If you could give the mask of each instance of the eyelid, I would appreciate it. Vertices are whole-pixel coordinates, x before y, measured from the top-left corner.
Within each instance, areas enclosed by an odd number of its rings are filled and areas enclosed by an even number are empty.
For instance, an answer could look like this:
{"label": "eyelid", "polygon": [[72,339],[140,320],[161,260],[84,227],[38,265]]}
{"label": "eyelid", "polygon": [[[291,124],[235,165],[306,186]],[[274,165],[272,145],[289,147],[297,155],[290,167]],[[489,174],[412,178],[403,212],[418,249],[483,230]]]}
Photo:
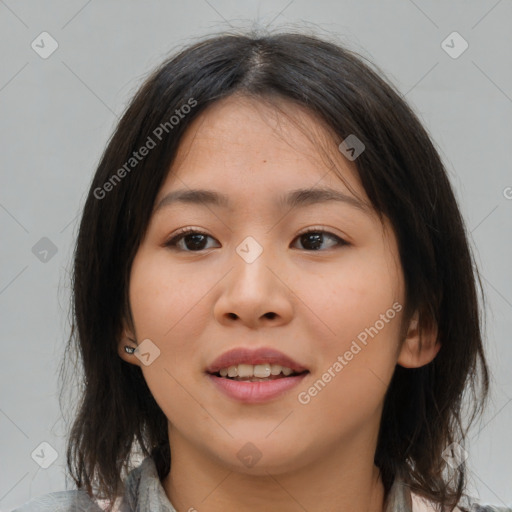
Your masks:
{"label": "eyelid", "polygon": [[211,235],[210,235],[202,228],[195,227],[191,226],[186,227],[182,228],[170,235],[164,243],[165,247],[180,237],[184,237],[188,234],[200,234],[205,235],[213,239],[216,239]]}
{"label": "eyelid", "polygon": [[325,252],[330,250],[352,245],[347,239],[345,235],[341,236],[330,230],[334,229],[326,226],[322,226],[313,226],[306,228],[297,234],[294,240],[298,239],[302,235],[310,233],[315,233],[319,232],[329,237],[336,239],[338,243],[337,246],[323,251],[305,251],[312,253],[320,253]]}
{"label": "eyelid", "polygon": [[331,228],[327,226],[317,225],[316,225],[305,228],[297,234],[297,237],[311,232],[322,232],[326,234],[332,235],[349,244],[349,242],[345,239],[345,235],[341,235],[337,234],[332,231],[335,228]]}

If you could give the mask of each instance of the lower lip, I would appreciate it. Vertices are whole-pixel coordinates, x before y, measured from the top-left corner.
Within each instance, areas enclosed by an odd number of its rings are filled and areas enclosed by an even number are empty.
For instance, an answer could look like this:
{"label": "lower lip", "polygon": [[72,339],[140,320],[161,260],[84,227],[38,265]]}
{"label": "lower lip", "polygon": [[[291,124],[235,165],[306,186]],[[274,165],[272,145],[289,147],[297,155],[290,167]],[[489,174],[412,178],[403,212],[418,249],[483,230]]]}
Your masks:
{"label": "lower lip", "polygon": [[299,384],[308,373],[308,372],[299,375],[279,378],[272,380],[258,382],[240,381],[219,377],[212,374],[207,374],[211,381],[224,393],[231,398],[247,403],[259,403],[268,401],[277,397],[283,394]]}

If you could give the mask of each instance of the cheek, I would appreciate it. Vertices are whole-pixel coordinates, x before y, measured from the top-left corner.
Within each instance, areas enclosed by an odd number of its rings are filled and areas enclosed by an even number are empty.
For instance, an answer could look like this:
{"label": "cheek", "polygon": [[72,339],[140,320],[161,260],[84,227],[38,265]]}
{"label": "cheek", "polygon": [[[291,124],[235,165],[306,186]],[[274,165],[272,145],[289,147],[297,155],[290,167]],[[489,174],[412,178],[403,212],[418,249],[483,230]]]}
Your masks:
{"label": "cheek", "polygon": [[[388,387],[396,366],[397,352],[401,314],[393,308],[393,304],[388,301],[384,307],[354,309],[348,308],[330,319],[331,323],[335,330],[337,336],[324,337],[317,349],[319,356],[312,377],[305,386],[297,391],[297,397],[301,411],[305,416],[311,429],[322,431],[329,437],[328,432],[335,436],[342,430],[346,436],[357,435],[364,427],[372,428],[378,420]],[[382,311],[384,321],[380,316]]]}
{"label": "cheek", "polygon": [[[314,277],[305,271],[297,284],[306,304],[314,314],[314,321],[305,324],[309,339],[315,340],[315,351],[318,357],[314,381],[309,388],[299,390],[307,393],[302,403],[309,400],[307,406],[314,417],[323,417],[327,408],[333,420],[353,422],[354,426],[377,411],[381,404],[395,368],[403,306],[401,275],[388,255],[387,260],[378,249],[372,252],[354,252],[346,257],[337,270]],[[346,418],[349,411],[352,419]]]}
{"label": "cheek", "polygon": [[[396,317],[403,305],[401,270],[394,267],[390,255],[378,248],[374,250],[349,250],[338,263],[327,266],[325,271],[319,272],[304,267],[295,281],[294,290],[309,310],[315,329],[321,329],[322,336],[312,337],[326,349],[333,348],[341,350],[361,333],[378,323],[378,329],[382,331],[384,336],[391,340],[398,336],[399,321]],[[383,314],[388,321],[383,329],[381,318]],[[318,263],[313,263],[318,270]],[[398,307],[392,307],[396,302]]]}
{"label": "cheek", "polygon": [[197,347],[194,341],[204,329],[199,318],[207,320],[209,316],[203,312],[204,304],[201,300],[213,284],[209,284],[207,279],[192,279],[185,275],[179,266],[169,264],[165,255],[150,255],[142,248],[133,262],[130,279],[130,301],[138,342],[148,338],[160,349],[160,354],[150,365],[141,367],[146,382],[154,398],[167,417],[173,418],[192,408],[197,416],[205,412],[199,408],[194,408],[194,403],[187,391],[192,388],[191,379],[196,379],[197,375],[191,371],[191,362],[197,360]]}
{"label": "cheek", "polygon": [[154,255],[150,258],[142,252],[135,260],[132,266],[130,282],[130,301],[138,337],[156,339],[165,347],[172,343],[173,347],[179,350],[181,345],[188,346],[186,342],[201,332],[201,318],[206,319],[210,317],[205,310],[206,301],[202,300],[215,284],[216,280],[210,273],[202,273],[200,278],[188,275],[180,265],[170,265],[164,251],[161,255]]}

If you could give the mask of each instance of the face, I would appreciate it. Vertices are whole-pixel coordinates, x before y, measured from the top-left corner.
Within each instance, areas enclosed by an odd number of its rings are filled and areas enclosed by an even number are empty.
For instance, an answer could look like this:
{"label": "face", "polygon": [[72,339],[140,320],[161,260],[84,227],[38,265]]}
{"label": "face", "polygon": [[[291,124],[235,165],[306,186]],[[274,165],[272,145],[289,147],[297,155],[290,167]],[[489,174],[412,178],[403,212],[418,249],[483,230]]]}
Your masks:
{"label": "face", "polygon": [[[346,186],[319,150],[318,140],[328,141],[317,121],[291,104],[285,107],[309,132],[302,130],[287,117],[252,99],[231,97],[213,105],[192,124],[182,140],[176,159],[158,195],[149,227],[135,257],[131,271],[129,293],[135,332],[124,332],[141,344],[142,360],[123,351],[127,337],[118,345],[121,358],[140,367],[152,394],[169,421],[170,453],[188,453],[238,471],[277,473],[304,466],[338,452],[355,454],[375,446],[384,397],[397,362],[418,367],[432,359],[435,351],[413,354],[416,330],[409,331],[407,342],[401,345],[400,332],[404,306],[404,284],[396,242],[391,225],[379,221],[357,177],[355,166],[330,142],[335,169],[351,187]],[[224,202],[169,200],[172,192],[204,189],[227,196]],[[242,375],[272,375],[262,382],[250,382],[248,377],[228,378],[208,372],[231,366]],[[331,189],[341,200],[303,193],[293,205],[284,200],[297,189],[311,190]],[[235,348],[234,359],[221,358]],[[295,370],[287,377],[281,367]],[[180,233],[185,227],[196,233]]]}

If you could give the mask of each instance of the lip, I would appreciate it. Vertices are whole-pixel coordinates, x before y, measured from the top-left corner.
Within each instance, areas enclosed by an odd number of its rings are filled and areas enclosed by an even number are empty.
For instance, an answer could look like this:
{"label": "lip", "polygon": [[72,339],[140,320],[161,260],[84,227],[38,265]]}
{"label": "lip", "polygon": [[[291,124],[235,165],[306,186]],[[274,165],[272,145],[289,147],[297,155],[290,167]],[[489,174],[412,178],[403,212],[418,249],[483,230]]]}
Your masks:
{"label": "lip", "polygon": [[[250,349],[241,347],[232,349],[222,354],[213,361],[205,370],[209,374],[213,374],[218,372],[223,368],[240,364],[250,364],[254,365],[266,363],[275,364],[290,368],[296,373],[300,373],[309,369],[306,367],[279,351],[269,347],[263,347],[256,349]],[[285,380],[284,378],[278,380]],[[256,384],[263,384],[264,382]]]}
{"label": "lip", "polygon": [[305,372],[298,375],[285,377],[278,379],[258,382],[238,381],[216,376],[208,373],[208,377],[219,390],[231,398],[246,403],[260,403],[272,400],[282,395],[300,383],[310,372]]}

